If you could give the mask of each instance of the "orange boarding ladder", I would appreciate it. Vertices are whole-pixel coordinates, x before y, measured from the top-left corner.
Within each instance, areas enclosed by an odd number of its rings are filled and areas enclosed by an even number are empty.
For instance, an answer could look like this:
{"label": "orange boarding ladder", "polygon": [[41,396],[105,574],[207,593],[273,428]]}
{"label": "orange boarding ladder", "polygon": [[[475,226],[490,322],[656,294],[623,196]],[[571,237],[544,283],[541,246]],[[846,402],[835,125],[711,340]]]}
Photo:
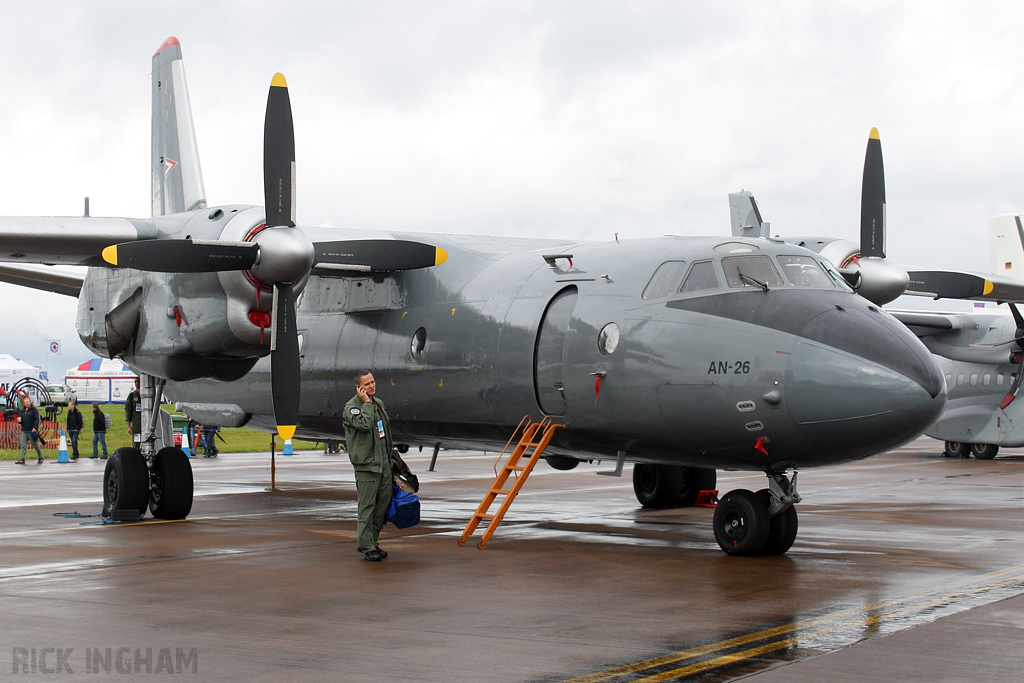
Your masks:
{"label": "orange boarding ladder", "polygon": [[[458,541],[463,546],[483,520],[490,520],[477,547],[484,549],[489,539],[496,529],[519,492],[553,436],[555,430],[567,426],[562,424],[553,424],[550,417],[545,417],[539,422],[533,422],[529,416],[524,416],[510,439],[509,444],[522,427],[523,431],[520,440],[497,476],[493,484],[464,530]],[[505,496],[496,513],[492,515],[487,512],[498,496]],[[524,466],[519,464],[529,448],[534,448]],[[505,488],[509,477],[514,474],[514,482],[510,489]],[[535,441],[539,433],[541,440]]]}

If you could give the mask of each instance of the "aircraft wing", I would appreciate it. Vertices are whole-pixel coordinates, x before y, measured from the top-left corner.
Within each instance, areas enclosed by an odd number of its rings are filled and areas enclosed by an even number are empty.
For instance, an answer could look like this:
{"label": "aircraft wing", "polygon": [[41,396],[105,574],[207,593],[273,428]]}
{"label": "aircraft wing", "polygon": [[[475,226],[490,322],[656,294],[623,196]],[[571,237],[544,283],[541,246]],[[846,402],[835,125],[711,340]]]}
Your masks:
{"label": "aircraft wing", "polygon": [[953,271],[908,271],[911,282],[904,293],[909,295],[926,296],[935,299],[947,298],[1014,303],[1024,303],[1024,281],[1008,277]]}
{"label": "aircraft wing", "polygon": [[84,276],[72,273],[26,267],[14,265],[0,265],[0,282],[12,284],[78,298],[84,280]]}
{"label": "aircraft wing", "polygon": [[109,245],[158,237],[156,226],[150,221],[115,218],[75,217],[0,217],[0,262],[55,265],[106,266],[101,257],[102,250]]}

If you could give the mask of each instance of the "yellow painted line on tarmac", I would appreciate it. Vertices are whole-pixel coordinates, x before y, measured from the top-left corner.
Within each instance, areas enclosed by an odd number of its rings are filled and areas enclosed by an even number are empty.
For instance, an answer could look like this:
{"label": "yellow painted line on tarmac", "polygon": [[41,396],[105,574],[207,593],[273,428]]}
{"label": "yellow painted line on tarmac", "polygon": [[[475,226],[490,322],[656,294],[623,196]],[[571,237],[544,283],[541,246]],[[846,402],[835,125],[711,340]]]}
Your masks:
{"label": "yellow painted line on tarmac", "polygon": [[750,659],[778,650],[793,646],[799,642],[796,638],[788,638],[739,652],[722,656],[715,659],[696,663],[687,666],[634,680],[632,683],[652,683],[680,678]]}
{"label": "yellow painted line on tarmac", "polygon": [[764,654],[799,644],[800,640],[854,627],[868,620],[890,618],[925,610],[948,601],[954,597],[965,597],[1024,581],[1024,565],[1016,565],[984,574],[962,578],[932,587],[858,607],[841,610],[828,614],[745,634],[739,636],[566,680],[562,683],[594,683],[637,674],[649,670],[759,641],[783,637],[743,651],[729,653],[710,659],[639,678],[630,678],[631,683],[651,683],[682,678],[757,657]]}

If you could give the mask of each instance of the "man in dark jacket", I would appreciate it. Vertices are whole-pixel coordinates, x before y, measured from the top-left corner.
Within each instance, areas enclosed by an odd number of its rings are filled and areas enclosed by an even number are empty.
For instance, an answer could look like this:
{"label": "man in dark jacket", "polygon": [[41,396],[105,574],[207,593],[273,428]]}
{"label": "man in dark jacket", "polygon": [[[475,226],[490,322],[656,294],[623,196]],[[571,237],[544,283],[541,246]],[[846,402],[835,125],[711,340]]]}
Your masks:
{"label": "man in dark jacket", "polygon": [[78,408],[76,400],[70,400],[68,406],[68,412],[66,424],[68,437],[71,441],[72,449],[71,459],[76,461],[79,457],[78,439],[80,432],[84,426],[84,417]]}
{"label": "man in dark jacket", "polygon": [[107,446],[105,441],[106,425],[106,419],[104,414],[99,408],[98,403],[92,403],[93,417],[93,429],[94,433],[93,440],[93,454],[89,459],[94,459],[98,457],[97,443],[102,444],[103,454],[102,459],[107,459],[108,455]]}
{"label": "man in dark jacket", "polygon": [[137,448],[141,441],[141,410],[142,412],[140,389],[140,379],[136,378],[134,388],[127,398],[125,405],[125,417],[127,424],[129,433],[132,434],[133,442]]}
{"label": "man in dark jacket", "polygon": [[385,522],[392,495],[392,475],[390,463],[390,455],[392,451],[392,438],[388,416],[383,403],[375,397],[375,382],[373,376],[367,369],[356,374],[356,395],[345,406],[343,416],[348,455],[354,467],[356,480],[358,505],[357,550],[363,553],[367,561],[378,561],[387,557],[387,553],[378,547],[379,534]]}
{"label": "man in dark jacket", "polygon": [[27,446],[30,440],[38,456],[37,463],[42,464],[44,460],[39,444],[40,435],[38,430],[41,424],[40,416],[30,397],[26,396],[22,399],[22,410],[19,417],[21,425],[21,444],[20,459],[15,463],[24,465]]}

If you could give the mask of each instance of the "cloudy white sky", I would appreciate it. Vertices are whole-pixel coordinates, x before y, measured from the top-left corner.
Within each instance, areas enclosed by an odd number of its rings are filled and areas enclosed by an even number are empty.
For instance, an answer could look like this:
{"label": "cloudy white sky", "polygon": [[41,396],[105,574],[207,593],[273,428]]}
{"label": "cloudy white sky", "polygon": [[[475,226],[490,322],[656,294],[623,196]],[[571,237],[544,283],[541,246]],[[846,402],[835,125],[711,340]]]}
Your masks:
{"label": "cloudy white sky", "polygon": [[[879,127],[886,166],[889,256],[901,264],[988,271],[987,219],[1024,208],[1020,166],[1024,155],[1024,7],[1004,2],[697,2],[673,1],[361,2],[3,2],[0,42],[6,92],[0,122],[0,215],[79,215],[87,195],[94,215],[149,216],[150,57],[170,34],[181,41],[209,202],[262,203],[262,128],[267,89],[276,70],[288,78],[296,126],[300,224],[608,240],[620,236],[728,234],[728,192],[752,189],[775,234],[858,237],[860,178],[868,131]],[[53,376],[91,356],[76,338],[73,300],[0,285],[1,350],[48,368]],[[63,339],[63,355],[46,358],[45,339]]]}

